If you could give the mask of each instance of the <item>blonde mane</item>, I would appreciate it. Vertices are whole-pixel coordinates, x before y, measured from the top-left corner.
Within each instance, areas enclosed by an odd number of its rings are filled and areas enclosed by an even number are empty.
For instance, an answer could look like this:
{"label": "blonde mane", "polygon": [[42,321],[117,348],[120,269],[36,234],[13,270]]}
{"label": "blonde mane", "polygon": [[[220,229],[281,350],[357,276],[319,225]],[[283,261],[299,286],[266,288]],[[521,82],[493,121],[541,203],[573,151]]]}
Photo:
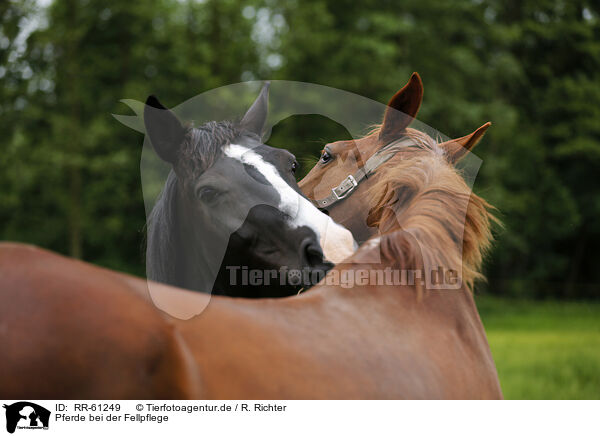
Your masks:
{"label": "blonde mane", "polygon": [[[382,257],[401,269],[424,270],[429,267],[441,266],[447,270],[462,271],[462,284],[471,291],[476,280],[484,278],[480,271],[483,258],[492,241],[490,226],[491,221],[498,221],[491,212],[494,208],[483,199],[471,191],[458,170],[448,162],[444,149],[430,136],[413,129],[407,129],[407,135],[415,140],[416,145],[401,152],[401,160],[398,154],[378,170],[380,176],[369,189],[369,196],[372,200],[367,225],[380,228],[380,248]],[[371,134],[378,133],[376,128]]]}

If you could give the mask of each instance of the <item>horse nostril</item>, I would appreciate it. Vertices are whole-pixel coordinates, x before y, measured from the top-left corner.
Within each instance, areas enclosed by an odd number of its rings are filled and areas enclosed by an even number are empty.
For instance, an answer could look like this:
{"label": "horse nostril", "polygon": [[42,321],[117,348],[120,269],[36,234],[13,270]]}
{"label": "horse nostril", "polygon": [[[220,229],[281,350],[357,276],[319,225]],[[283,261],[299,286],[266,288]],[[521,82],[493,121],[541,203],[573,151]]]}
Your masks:
{"label": "horse nostril", "polygon": [[305,239],[301,245],[301,250],[300,255],[303,263],[310,267],[314,267],[323,265],[324,261],[324,257],[323,252],[320,246],[316,243],[310,239]]}

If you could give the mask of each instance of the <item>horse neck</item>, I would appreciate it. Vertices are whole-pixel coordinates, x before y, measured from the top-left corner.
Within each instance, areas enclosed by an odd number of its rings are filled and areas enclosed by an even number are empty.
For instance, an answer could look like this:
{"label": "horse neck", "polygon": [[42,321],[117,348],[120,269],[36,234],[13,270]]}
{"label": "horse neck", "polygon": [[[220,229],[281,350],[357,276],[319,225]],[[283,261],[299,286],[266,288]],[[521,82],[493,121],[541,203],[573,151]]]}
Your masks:
{"label": "horse neck", "polygon": [[178,225],[173,230],[177,235],[179,272],[184,281],[186,288],[202,292],[212,292],[216,282],[228,241],[215,232],[207,230],[211,228],[207,222],[203,221],[204,215],[191,213],[188,208],[189,202],[182,193],[178,191],[177,202]]}
{"label": "horse neck", "polygon": [[[313,313],[321,313],[330,317],[334,314],[350,319],[355,319],[354,324],[364,321],[373,324],[380,324],[382,332],[394,330],[400,326],[413,332],[427,331],[435,325],[446,326],[450,330],[455,329],[465,343],[474,344],[486,344],[485,333],[471,292],[464,286],[457,290],[429,289],[420,293],[415,285],[390,285],[386,284],[358,285],[345,288],[338,285],[328,286],[325,282],[307,293],[305,302]],[[384,270],[385,268],[398,269],[396,264],[383,260],[380,264],[364,263],[370,261],[358,251],[351,264],[339,265],[335,269],[352,273],[357,278],[362,271],[369,272],[374,269]]]}
{"label": "horse neck", "polygon": [[[324,287],[323,292],[330,295],[322,299],[346,312],[377,313],[392,323],[411,318],[415,323],[440,322],[455,327],[467,343],[476,344],[482,349],[487,349],[485,334],[470,290],[478,272],[482,253],[490,243],[488,204],[472,193],[457,172],[439,157],[428,159],[396,162],[392,160],[367,182],[366,198],[381,197],[369,214],[368,225],[381,235],[365,242],[347,264],[336,267],[352,270],[356,276],[357,270],[390,269],[401,270],[421,270],[423,276],[438,266],[461,273],[463,279],[457,289],[424,289],[415,285],[379,285],[361,286],[345,289],[338,287]],[[385,186],[392,195],[386,198]]]}
{"label": "horse neck", "polygon": [[[210,292],[212,288],[206,254],[204,253],[202,244],[195,243],[194,232],[194,223],[190,223],[185,208],[186,202],[179,186],[175,173],[171,170],[160,199],[153,210],[149,222],[147,255],[148,277],[153,280],[171,285],[203,292]],[[201,227],[200,222],[195,225]]]}
{"label": "horse neck", "polygon": [[[358,324],[364,321],[372,325],[377,325],[382,332],[403,331],[409,335],[423,335],[427,337],[438,328],[445,332],[454,332],[467,349],[476,352],[479,357],[491,362],[486,336],[472,293],[464,284],[458,289],[428,289],[421,291],[414,285],[398,285],[378,284],[353,286],[345,289],[340,286],[329,286],[324,282],[308,293],[306,303],[314,314],[320,313],[327,317],[337,314],[352,321],[353,328],[360,330]],[[336,266],[337,270],[350,272],[357,278],[362,271],[369,272],[374,269],[398,269],[398,265],[393,261],[383,258],[380,263],[373,263],[372,254],[377,255],[378,247],[364,246],[353,256],[349,263]]]}
{"label": "horse neck", "polygon": [[490,244],[491,239],[489,206],[483,199],[472,193],[460,175],[440,157],[412,161],[407,160],[391,165],[372,189],[379,192],[379,201],[370,216],[371,225],[376,225],[382,235],[380,244],[382,255],[386,258],[395,260],[401,268],[426,269],[443,268],[447,271],[456,271],[467,288],[471,288],[475,279],[481,278],[479,271],[483,254]]}

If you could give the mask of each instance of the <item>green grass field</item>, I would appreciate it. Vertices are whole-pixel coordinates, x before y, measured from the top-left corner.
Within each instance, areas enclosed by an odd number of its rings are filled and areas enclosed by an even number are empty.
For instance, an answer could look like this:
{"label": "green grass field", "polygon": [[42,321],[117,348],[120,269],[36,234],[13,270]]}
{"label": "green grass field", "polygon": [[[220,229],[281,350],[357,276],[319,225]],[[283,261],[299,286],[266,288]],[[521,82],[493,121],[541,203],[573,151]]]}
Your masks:
{"label": "green grass field", "polygon": [[544,301],[540,302],[502,299],[480,294],[476,299],[496,364],[505,399],[600,399],[600,303],[595,303]]}

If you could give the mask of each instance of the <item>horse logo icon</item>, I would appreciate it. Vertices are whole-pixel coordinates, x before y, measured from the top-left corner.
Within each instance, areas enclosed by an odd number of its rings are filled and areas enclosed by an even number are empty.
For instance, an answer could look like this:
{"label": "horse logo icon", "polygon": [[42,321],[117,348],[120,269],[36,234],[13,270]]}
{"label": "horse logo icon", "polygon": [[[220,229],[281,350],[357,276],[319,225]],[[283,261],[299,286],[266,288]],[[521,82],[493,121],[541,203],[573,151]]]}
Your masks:
{"label": "horse logo icon", "polygon": [[22,401],[7,405],[2,405],[6,410],[6,428],[9,433],[14,433],[17,428],[22,429],[48,429],[50,415],[50,411],[43,407],[31,402]]}

